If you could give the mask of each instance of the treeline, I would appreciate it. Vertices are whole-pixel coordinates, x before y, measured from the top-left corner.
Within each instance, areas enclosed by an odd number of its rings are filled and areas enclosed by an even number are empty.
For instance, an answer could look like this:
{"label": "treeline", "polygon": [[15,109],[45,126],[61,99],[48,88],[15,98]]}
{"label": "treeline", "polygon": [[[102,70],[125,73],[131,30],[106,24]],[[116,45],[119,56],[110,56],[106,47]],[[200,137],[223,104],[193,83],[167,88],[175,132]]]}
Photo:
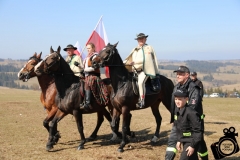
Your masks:
{"label": "treeline", "polygon": [[26,85],[20,85],[20,84],[15,82],[15,80],[18,80],[17,74],[20,69],[21,68],[16,68],[15,66],[11,65],[0,65],[0,86],[8,87],[10,88],[27,89],[32,89],[30,88]]}
{"label": "treeline", "polygon": [[17,72],[21,69],[19,68],[14,67],[16,66],[8,65],[0,65],[0,72]]}
{"label": "treeline", "polygon": [[[239,64],[230,62],[222,63],[224,62],[212,61],[204,61],[192,60],[188,60],[186,61],[182,61],[186,63],[186,65],[190,70],[191,71],[195,71],[199,72],[208,73],[217,72],[217,69],[220,67],[226,67],[227,65],[240,66]],[[164,66],[160,64],[159,67],[159,69],[171,70],[175,70],[180,66],[174,65],[168,65]]]}
{"label": "treeline", "polygon": [[235,88],[232,90],[222,90],[222,88],[218,87],[219,88],[214,88],[204,89],[204,94],[208,94],[209,95],[213,93],[217,93],[224,94],[227,96],[232,95],[230,94],[235,93],[240,94],[240,90],[238,90]]}

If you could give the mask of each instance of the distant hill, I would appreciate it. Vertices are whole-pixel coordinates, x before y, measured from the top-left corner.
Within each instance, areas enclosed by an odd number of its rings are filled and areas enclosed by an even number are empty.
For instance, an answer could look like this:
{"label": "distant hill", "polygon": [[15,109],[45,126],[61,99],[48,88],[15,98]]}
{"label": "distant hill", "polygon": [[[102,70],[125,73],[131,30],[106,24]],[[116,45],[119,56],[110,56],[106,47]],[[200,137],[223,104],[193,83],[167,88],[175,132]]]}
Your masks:
{"label": "distant hill", "polygon": [[[173,80],[174,84],[176,79],[176,75],[172,72],[175,70],[181,65],[185,65],[192,71],[196,71],[198,74],[198,78],[203,82],[205,89],[214,88],[222,88],[225,90],[231,90],[235,89],[240,91],[240,59],[235,60],[211,60],[207,61],[189,60],[184,61],[172,60],[158,60],[160,73],[161,74]],[[17,73],[23,66],[28,60],[22,60],[4,59],[0,59],[0,75],[4,75],[6,75],[2,73],[12,73],[16,75],[14,80],[18,85],[27,85],[28,87],[35,86],[32,88],[36,88],[37,83],[38,83],[36,79],[30,81],[26,83],[19,82],[17,79]],[[104,73],[104,69],[101,69],[101,73]],[[1,76],[0,80],[3,84],[2,76]],[[22,87],[25,88],[26,86]],[[3,83],[6,84],[8,83]]]}

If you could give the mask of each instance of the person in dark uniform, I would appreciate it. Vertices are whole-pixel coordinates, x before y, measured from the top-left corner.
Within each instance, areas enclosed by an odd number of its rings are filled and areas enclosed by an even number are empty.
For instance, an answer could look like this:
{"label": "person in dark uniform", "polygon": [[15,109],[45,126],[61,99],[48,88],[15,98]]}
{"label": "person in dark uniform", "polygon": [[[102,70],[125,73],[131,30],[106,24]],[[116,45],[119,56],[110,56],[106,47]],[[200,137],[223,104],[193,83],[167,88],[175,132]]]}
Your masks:
{"label": "person in dark uniform", "polygon": [[175,106],[176,104],[177,108],[175,112],[175,118],[174,123],[177,129],[177,142],[176,147],[178,151],[181,151],[181,146],[183,146],[183,151],[182,149],[180,160],[196,160],[198,159],[197,150],[200,142],[202,141],[203,137],[203,131],[201,117],[198,113],[198,112],[193,109],[190,106],[189,108],[187,103],[188,99],[188,92],[187,90],[183,88],[184,89],[179,89],[174,92],[175,102]]}
{"label": "person in dark uniform", "polygon": [[204,91],[203,84],[197,77],[197,73],[195,72],[191,72],[191,75],[190,73],[192,81],[196,83],[194,84],[197,84],[200,88],[200,96],[203,97]]}
{"label": "person in dark uniform", "polygon": [[[190,78],[190,73],[189,69],[185,66],[181,66],[176,70],[173,72],[176,73],[177,81],[178,82],[175,86],[173,92],[174,93],[177,89],[183,89],[183,88],[187,90],[189,94],[188,97],[188,106],[197,111],[199,115],[201,115],[202,124],[203,126],[202,128],[204,129],[204,124],[203,117],[204,119],[202,104],[202,98],[199,93],[200,93],[200,87],[195,84]],[[173,160],[175,156],[177,151],[176,146],[177,140],[177,136],[176,125],[175,127],[174,123],[168,140],[168,143],[165,156],[165,160]],[[200,144],[198,150],[198,154],[201,158],[203,160],[208,160],[208,153],[206,144],[204,140],[205,139],[203,139]],[[177,108],[175,104],[174,97],[172,93],[171,113],[171,118],[170,123],[174,122],[175,112]]]}

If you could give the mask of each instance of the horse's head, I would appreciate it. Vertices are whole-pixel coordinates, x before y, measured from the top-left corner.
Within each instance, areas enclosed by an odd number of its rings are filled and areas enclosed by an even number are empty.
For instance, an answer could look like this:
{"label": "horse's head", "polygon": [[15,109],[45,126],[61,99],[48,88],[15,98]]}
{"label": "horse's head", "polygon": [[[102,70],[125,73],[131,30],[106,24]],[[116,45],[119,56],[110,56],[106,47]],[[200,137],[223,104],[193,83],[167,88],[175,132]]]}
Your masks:
{"label": "horse's head", "polygon": [[102,67],[106,66],[111,65],[111,64],[113,57],[114,54],[118,52],[117,51],[116,46],[118,45],[118,41],[117,43],[113,45],[112,46],[109,42],[108,45],[103,48],[99,53],[100,54],[97,54],[96,58],[93,59],[92,62],[93,67],[96,68]]}
{"label": "horse's head", "polygon": [[47,74],[51,73],[52,72],[56,72],[58,69],[60,65],[60,61],[61,57],[60,53],[61,47],[59,46],[57,50],[58,51],[54,51],[51,46],[50,50],[50,54],[45,57],[37,66],[36,64],[34,71],[38,76],[44,73]]}
{"label": "horse's head", "polygon": [[37,53],[33,53],[35,54],[31,57],[30,57],[28,61],[24,66],[18,73],[18,77],[20,81],[21,80],[25,82],[26,82],[31,78],[36,76],[35,71],[34,73],[34,68],[41,60],[42,51],[41,53],[37,55]]}

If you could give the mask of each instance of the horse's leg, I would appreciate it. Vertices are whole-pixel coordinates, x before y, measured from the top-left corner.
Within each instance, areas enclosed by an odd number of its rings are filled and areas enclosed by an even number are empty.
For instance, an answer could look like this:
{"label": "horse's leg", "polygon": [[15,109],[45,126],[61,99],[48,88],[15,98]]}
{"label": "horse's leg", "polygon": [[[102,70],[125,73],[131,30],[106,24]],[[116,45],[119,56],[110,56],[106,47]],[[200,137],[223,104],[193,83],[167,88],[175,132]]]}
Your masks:
{"label": "horse's leg", "polygon": [[[54,105],[48,113],[47,117],[44,119],[43,124],[43,125],[48,131],[49,133],[49,123],[54,117],[58,109],[59,108],[55,106]],[[53,129],[54,139],[55,145],[58,141],[60,137],[61,139],[61,137],[58,130],[57,129],[57,123],[56,125]]]}
{"label": "horse's leg", "polygon": [[113,137],[109,140],[113,142],[119,137],[122,137],[122,135],[119,131],[120,114],[120,112],[114,108],[113,111],[111,126]]}
{"label": "horse's leg", "polygon": [[55,145],[54,138],[54,137],[56,133],[54,133],[56,130],[57,124],[66,114],[59,110],[58,110],[50,124],[49,129],[49,136],[48,141],[46,146],[46,150],[48,151],[53,148],[54,143]]}
{"label": "horse's leg", "polygon": [[125,150],[123,149],[128,142],[127,135],[127,131],[130,130],[128,124],[129,124],[129,120],[130,114],[129,116],[130,110],[128,107],[124,106],[122,108],[122,118],[123,116],[122,125],[122,141],[118,149],[119,152],[123,152]]}
{"label": "horse's leg", "polygon": [[78,110],[73,110],[73,115],[74,115],[77,126],[80,136],[81,140],[79,146],[78,145],[78,150],[84,149],[84,145],[86,142],[85,136],[83,130],[83,126],[82,113]]}
{"label": "horse's leg", "polygon": [[161,101],[159,100],[157,101],[152,105],[151,104],[151,109],[153,114],[155,118],[156,124],[157,124],[156,127],[155,133],[153,138],[151,140],[152,143],[156,143],[159,137],[160,128],[161,124],[162,118],[159,111],[159,106]]}
{"label": "horse's leg", "polygon": [[88,139],[90,141],[94,140],[97,136],[98,131],[101,125],[104,120],[103,115],[106,117],[110,124],[111,126],[111,123],[112,119],[110,114],[106,109],[105,107],[101,112],[97,112],[98,120],[97,119],[97,124],[95,128],[95,129],[91,135]]}
{"label": "horse's leg", "polygon": [[133,132],[131,132],[130,127],[132,115],[133,114],[129,113],[128,123],[127,126],[129,126],[127,130],[127,135],[131,137],[132,138],[136,137],[135,136],[135,133]]}
{"label": "horse's leg", "polygon": [[89,138],[87,139],[90,141],[94,140],[95,138],[96,140],[97,134],[97,133],[101,125],[104,120],[103,116],[103,112],[101,111],[99,112],[97,112],[97,124],[93,132]]}

